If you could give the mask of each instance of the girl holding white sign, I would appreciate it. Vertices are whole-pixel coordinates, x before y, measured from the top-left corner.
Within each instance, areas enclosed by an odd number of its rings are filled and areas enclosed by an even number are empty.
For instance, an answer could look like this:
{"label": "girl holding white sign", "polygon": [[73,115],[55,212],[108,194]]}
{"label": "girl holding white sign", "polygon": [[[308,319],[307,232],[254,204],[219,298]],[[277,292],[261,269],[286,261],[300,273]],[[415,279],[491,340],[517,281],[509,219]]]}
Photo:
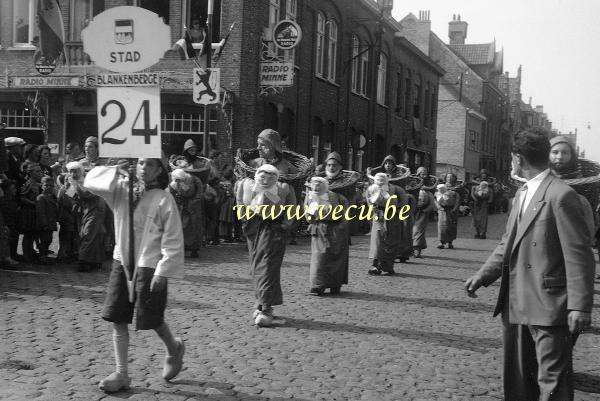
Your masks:
{"label": "girl holding white sign", "polygon": [[162,376],[166,381],[174,378],[182,368],[185,349],[183,339],[174,337],[164,320],[167,297],[167,283],[169,278],[182,278],[184,261],[183,235],[180,217],[175,200],[169,192],[165,191],[169,183],[166,164],[159,159],[139,159],[136,172],[137,180],[134,185],[135,269],[129,270],[129,204],[128,200],[129,183],[125,173],[117,167],[98,166],[92,169],[86,177],[84,184],[86,188],[105,199],[114,213],[116,240],[113,265],[109,280],[106,300],[101,317],[113,323],[113,337],[116,365],[116,371],[100,382],[99,387],[107,393],[129,388],[131,381],[127,370],[129,337],[128,324],[132,322],[134,309],[136,313],[136,330],[154,329],[165,345],[167,350]]}

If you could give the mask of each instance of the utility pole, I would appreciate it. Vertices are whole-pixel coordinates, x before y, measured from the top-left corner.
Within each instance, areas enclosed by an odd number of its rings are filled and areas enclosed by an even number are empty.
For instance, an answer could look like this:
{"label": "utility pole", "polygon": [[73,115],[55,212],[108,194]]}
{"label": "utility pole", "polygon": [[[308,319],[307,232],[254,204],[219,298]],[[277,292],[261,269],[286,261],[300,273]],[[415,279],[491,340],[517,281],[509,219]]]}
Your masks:
{"label": "utility pole", "polygon": [[[206,65],[207,73],[211,67],[212,45],[212,20],[213,16],[214,0],[208,0],[207,9],[207,36],[204,41],[202,52],[206,52]],[[204,107],[204,123],[203,150],[204,155],[207,157],[209,156],[208,146],[209,144],[210,120],[210,104],[206,104]]]}

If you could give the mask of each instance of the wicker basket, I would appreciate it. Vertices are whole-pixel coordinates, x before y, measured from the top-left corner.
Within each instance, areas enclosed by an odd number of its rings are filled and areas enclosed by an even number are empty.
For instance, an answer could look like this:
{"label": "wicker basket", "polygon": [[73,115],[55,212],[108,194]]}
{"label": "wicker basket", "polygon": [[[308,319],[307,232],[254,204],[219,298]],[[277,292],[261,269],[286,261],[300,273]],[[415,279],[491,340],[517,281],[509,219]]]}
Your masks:
{"label": "wicker basket", "polygon": [[427,175],[424,179],[422,178],[423,182],[421,188],[421,189],[429,191],[436,190],[436,188],[439,182],[438,181],[438,177],[431,175]]}
{"label": "wicker basket", "polygon": [[[347,188],[351,186],[356,186],[356,184],[361,177],[361,174],[355,171],[347,170],[343,170],[338,174],[343,177],[340,179],[336,179],[333,183],[329,184],[329,190],[339,190]],[[325,173],[321,172],[322,173],[315,174],[315,176],[322,177],[326,177]],[[308,181],[305,185],[309,185]]]}
{"label": "wicker basket", "polygon": [[[397,169],[393,176],[389,178],[389,182],[393,184],[397,184],[401,185],[400,182],[402,180],[406,180],[411,174],[410,169],[402,165],[396,165]],[[385,172],[382,166],[378,166],[371,169],[370,174],[373,176],[378,173]]]}
{"label": "wicker basket", "polygon": [[184,156],[174,156],[169,159],[169,166],[172,171],[176,169],[182,169],[186,172],[194,175],[198,177],[203,183],[207,183],[210,174],[211,168],[210,166],[211,160],[207,158],[200,156],[195,156],[199,159],[203,160],[207,165],[207,167],[197,168],[190,167],[187,161]]}
{"label": "wicker basket", "polygon": [[[280,181],[288,183],[296,183],[300,181],[304,182],[305,179],[311,175],[314,168],[313,163],[311,160],[304,156],[289,150],[283,150],[283,158],[290,162],[294,167],[298,169],[298,172],[290,174],[286,173],[280,175]],[[251,149],[238,149],[236,155],[235,160],[236,164],[234,170],[235,173],[238,178],[244,178],[249,177],[253,178],[257,168],[247,165],[250,161],[259,157],[258,151],[255,147]]]}

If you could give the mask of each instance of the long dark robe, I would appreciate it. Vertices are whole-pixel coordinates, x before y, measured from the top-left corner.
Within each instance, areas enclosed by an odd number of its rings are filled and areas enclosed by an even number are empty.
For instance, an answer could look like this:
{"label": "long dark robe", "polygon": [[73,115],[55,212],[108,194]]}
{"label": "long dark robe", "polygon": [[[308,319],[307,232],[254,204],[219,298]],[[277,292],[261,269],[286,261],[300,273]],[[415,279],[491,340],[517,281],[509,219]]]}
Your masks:
{"label": "long dark robe", "polygon": [[79,196],[78,202],[82,211],[80,230],[79,255],[79,261],[84,262],[97,264],[103,262],[105,253],[105,236],[106,232],[105,223],[106,215],[108,207],[102,198],[87,192],[84,196]]}
{"label": "long dark robe", "polygon": [[197,251],[201,248],[204,235],[204,185],[198,177],[192,175],[192,180],[190,187],[187,191],[177,191],[170,188],[170,191],[176,201],[181,218],[184,237],[185,250]]}
{"label": "long dark robe", "polygon": [[[256,299],[256,307],[261,306],[263,310],[268,307],[283,304],[283,298],[280,277],[280,272],[285,252],[287,236],[287,231],[284,227],[285,222],[281,218],[274,220],[262,220],[258,215],[249,221],[245,221],[242,226],[247,239],[249,254],[251,275]],[[281,199],[281,204],[288,205],[295,205],[295,195],[292,188],[288,186],[289,192],[285,193],[280,183],[278,183],[278,192]]]}
{"label": "long dark robe", "polygon": [[488,188],[488,194],[484,196],[480,196],[477,192],[477,187],[473,186],[471,193],[472,199],[474,200],[472,213],[473,219],[473,225],[477,234],[486,234],[487,230],[489,204],[493,202],[494,196],[492,188]]}
{"label": "long dark robe", "polygon": [[[403,222],[398,218],[397,214],[391,219],[386,221],[383,216],[386,201],[381,199],[373,205],[374,209],[374,214],[378,218],[372,220],[371,236],[369,254],[369,258],[373,260],[373,266],[377,267],[384,272],[393,273],[394,259],[401,253],[401,249],[403,242]],[[392,184],[389,184],[389,196],[395,195],[398,197],[390,201],[390,205],[396,206],[397,211],[407,202],[407,194],[400,188]],[[366,195],[369,197],[369,190]]]}
{"label": "long dark robe", "polygon": [[430,191],[421,190],[426,196],[424,201],[418,201],[413,213],[414,217],[413,236],[413,247],[423,250],[427,248],[426,235],[426,230],[429,220],[429,216],[435,205],[433,196]]}
{"label": "long dark robe", "polygon": [[455,192],[448,189],[447,193],[449,200],[436,199],[436,205],[438,213],[438,238],[441,243],[448,243],[454,241],[457,237],[458,209],[460,205],[460,196]]}
{"label": "long dark robe", "polygon": [[407,215],[406,219],[401,221],[402,225],[401,238],[400,251],[397,256],[398,258],[408,260],[413,254],[413,238],[414,216],[414,212],[416,201],[413,195],[406,193],[401,200],[400,206],[407,204],[411,207]]}
{"label": "long dark robe", "polygon": [[[310,275],[311,288],[338,288],[348,283],[348,272],[349,250],[348,242],[349,232],[349,222],[345,220],[342,214],[342,219],[336,220],[331,219],[331,216],[324,220],[311,222],[309,229],[312,237],[311,244],[311,252]],[[348,201],[342,196],[329,190],[329,201],[333,210],[339,205],[343,205],[345,211],[348,206]],[[308,195],[305,204],[308,205]]]}

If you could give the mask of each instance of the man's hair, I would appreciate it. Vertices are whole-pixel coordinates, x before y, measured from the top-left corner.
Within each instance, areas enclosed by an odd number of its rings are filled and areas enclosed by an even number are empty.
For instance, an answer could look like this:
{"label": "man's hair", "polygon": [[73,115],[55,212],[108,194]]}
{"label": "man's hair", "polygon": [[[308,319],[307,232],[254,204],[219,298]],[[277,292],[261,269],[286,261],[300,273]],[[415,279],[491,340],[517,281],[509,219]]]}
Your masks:
{"label": "man's hair", "polygon": [[515,134],[513,138],[512,151],[514,153],[523,156],[527,161],[527,162],[536,167],[540,167],[547,166],[550,152],[549,132],[545,129],[541,127],[532,127]]}

